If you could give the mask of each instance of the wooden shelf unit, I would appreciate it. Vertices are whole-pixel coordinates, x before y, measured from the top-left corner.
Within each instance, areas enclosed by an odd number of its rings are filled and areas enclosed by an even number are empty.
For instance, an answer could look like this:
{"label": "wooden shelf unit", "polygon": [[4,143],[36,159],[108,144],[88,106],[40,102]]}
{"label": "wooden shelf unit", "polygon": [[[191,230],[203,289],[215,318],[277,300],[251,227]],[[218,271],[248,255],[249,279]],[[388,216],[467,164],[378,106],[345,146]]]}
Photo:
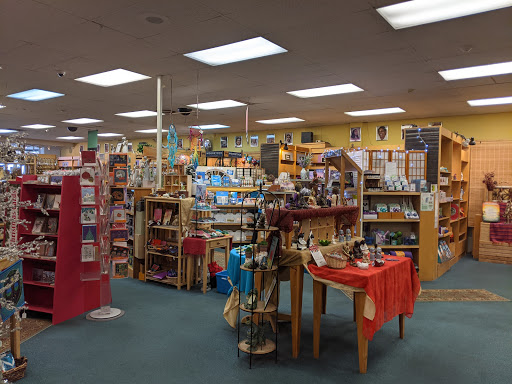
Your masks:
{"label": "wooden shelf unit", "polygon": [[[173,198],[151,197],[145,197],[145,218],[146,226],[145,235],[146,245],[145,260],[144,264],[145,268],[145,281],[149,280],[176,286],[178,290],[183,286],[186,286],[186,260],[183,255],[182,246],[182,236],[183,232],[182,223],[182,214],[181,199]],[[178,215],[178,225],[158,225],[148,226],[149,221],[153,219],[155,209],[162,209],[162,218],[164,217],[166,209],[173,209],[172,221]],[[147,244],[153,239],[157,239],[165,241],[173,245],[177,244],[178,250],[176,255],[165,254],[155,251],[149,250]],[[153,278],[151,274],[148,274],[148,269],[154,264],[159,264],[163,270],[175,269],[177,273],[177,279],[161,279]]]}
{"label": "wooden shelf unit", "polygon": [[126,210],[127,220],[127,227],[129,226],[131,221],[133,227],[132,231],[134,237],[128,240],[132,242],[133,250],[132,249],[133,258],[133,263],[131,267],[129,265],[129,276],[130,276],[136,279],[143,280],[144,270],[145,250],[145,227],[146,225],[144,212],[137,212],[136,207],[138,202],[143,198],[152,192],[152,188],[136,187],[127,187],[127,192],[130,197],[131,203],[131,210]]}
{"label": "wooden shelf unit", "polygon": [[[39,193],[61,194],[61,210],[49,210],[49,217],[55,217],[59,218],[57,235],[44,236],[56,242],[55,251],[56,258],[42,257],[31,255],[23,256],[24,284],[25,299],[30,310],[52,314],[52,323],[57,324],[100,306],[100,261],[81,262],[81,254],[80,193],[79,176],[63,176],[62,185],[55,185],[33,184],[24,182],[37,179],[35,175],[23,176],[23,182],[21,186],[20,200],[36,202]],[[20,218],[30,222],[28,229],[20,226],[18,236],[27,241],[33,240],[39,234],[32,234],[32,228],[35,218],[44,215],[38,210],[32,208],[20,209]],[[33,268],[38,268],[55,272],[55,284],[51,285],[33,281]],[[97,274],[98,278],[86,281],[81,279],[82,274]]]}

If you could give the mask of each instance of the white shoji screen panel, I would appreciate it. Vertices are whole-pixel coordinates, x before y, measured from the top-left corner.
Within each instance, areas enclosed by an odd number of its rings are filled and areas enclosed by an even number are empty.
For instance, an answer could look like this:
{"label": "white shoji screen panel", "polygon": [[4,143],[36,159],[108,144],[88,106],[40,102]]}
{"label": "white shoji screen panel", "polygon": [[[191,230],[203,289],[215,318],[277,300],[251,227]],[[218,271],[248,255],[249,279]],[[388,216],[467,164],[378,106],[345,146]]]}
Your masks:
{"label": "white shoji screen panel", "polygon": [[410,182],[415,179],[426,179],[426,163],[427,153],[424,151],[414,151],[410,150],[408,154],[407,167],[408,165],[408,175],[407,173],[408,181]]}

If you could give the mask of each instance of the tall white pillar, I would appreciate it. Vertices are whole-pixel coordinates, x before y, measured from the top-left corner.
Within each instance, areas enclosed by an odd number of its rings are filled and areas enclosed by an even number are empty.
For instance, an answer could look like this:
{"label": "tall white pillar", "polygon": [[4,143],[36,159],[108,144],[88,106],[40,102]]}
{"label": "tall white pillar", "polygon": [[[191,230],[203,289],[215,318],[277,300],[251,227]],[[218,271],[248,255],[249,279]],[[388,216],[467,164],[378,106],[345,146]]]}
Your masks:
{"label": "tall white pillar", "polygon": [[163,184],[162,181],[162,77],[160,74],[157,78],[157,156],[157,168],[156,189],[161,188]]}

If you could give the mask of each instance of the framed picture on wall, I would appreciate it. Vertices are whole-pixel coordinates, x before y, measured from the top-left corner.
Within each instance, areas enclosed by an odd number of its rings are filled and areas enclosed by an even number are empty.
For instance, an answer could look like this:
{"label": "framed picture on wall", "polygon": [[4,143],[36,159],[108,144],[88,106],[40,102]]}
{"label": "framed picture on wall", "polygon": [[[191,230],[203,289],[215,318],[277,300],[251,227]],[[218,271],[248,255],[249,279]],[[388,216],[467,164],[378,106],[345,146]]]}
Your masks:
{"label": "framed picture on wall", "polygon": [[284,134],[284,142],[289,145],[293,144],[293,133],[291,132]]}
{"label": "framed picture on wall", "polygon": [[96,152],[99,153],[100,151],[100,144],[97,144]]}
{"label": "framed picture on wall", "polygon": [[351,127],[350,130],[350,142],[360,142],[361,140],[361,127]]}
{"label": "framed picture on wall", "polygon": [[251,136],[250,139],[250,146],[253,147],[258,147],[259,145],[259,136],[255,135],[257,136]]}
{"label": "framed picture on wall", "polygon": [[110,144],[106,143],[104,145],[104,153],[107,153],[108,155],[109,151],[109,145]]}
{"label": "framed picture on wall", "polygon": [[266,137],[266,143],[269,144],[274,144],[275,142],[275,134],[268,134]]}
{"label": "framed picture on wall", "polygon": [[183,149],[183,139],[178,139],[177,144],[177,149]]}
{"label": "framed picture on wall", "polygon": [[228,137],[226,136],[222,136],[220,139],[220,147],[223,148],[227,148],[228,146]]}
{"label": "framed picture on wall", "polygon": [[79,150],[81,153],[84,149],[84,146],[82,145],[80,145]]}
{"label": "framed picture on wall", "polygon": [[243,143],[242,138],[242,136],[235,136],[235,147],[238,148],[242,148]]}
{"label": "framed picture on wall", "polygon": [[388,141],[388,126],[377,126],[376,129],[376,140],[379,141]]}

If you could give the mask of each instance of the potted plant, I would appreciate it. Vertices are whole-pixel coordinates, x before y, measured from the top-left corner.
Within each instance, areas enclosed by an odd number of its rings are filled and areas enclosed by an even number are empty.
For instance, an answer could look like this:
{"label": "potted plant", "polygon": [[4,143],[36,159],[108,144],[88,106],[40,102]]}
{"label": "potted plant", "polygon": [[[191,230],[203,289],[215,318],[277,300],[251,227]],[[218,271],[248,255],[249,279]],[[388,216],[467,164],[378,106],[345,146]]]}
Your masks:
{"label": "potted plant", "polygon": [[309,153],[299,160],[298,165],[302,168],[300,174],[301,179],[306,179],[310,178],[308,176],[309,174],[307,170],[306,169],[311,163],[313,158],[313,154]]}
{"label": "potted plant", "polygon": [[488,193],[488,201],[492,201],[493,199],[493,191],[497,185],[498,183],[494,179],[495,175],[494,172],[487,172],[489,173],[485,173],[483,181],[482,181],[485,185],[487,189]]}

